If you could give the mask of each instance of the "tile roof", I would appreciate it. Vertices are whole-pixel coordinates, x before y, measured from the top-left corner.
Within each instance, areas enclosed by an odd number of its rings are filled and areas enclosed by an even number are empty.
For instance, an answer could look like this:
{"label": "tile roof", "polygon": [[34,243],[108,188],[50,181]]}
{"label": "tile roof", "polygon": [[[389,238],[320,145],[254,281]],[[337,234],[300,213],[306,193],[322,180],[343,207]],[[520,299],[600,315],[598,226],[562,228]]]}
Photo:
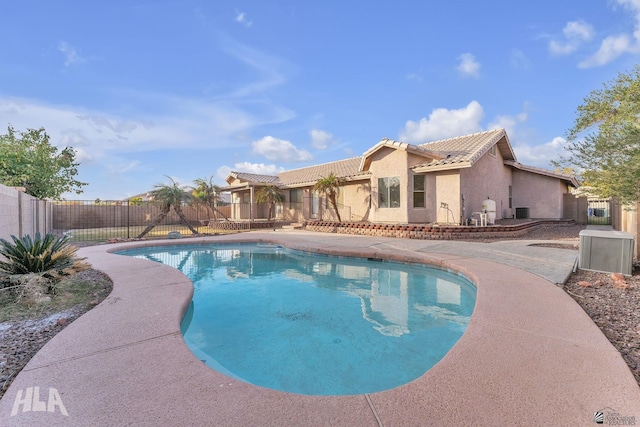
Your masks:
{"label": "tile roof", "polygon": [[340,178],[347,179],[369,174],[368,172],[364,173],[359,171],[361,156],[322,164],[283,172],[278,175],[279,183],[283,185],[293,185],[307,183],[314,183],[320,178],[327,176],[332,172]]}
{"label": "tile roof", "polygon": [[320,178],[327,176],[332,172],[340,178],[347,179],[359,176],[369,176],[368,172],[360,172],[359,168],[361,157],[356,157],[297,169],[282,172],[276,175],[263,175],[232,171],[228,175],[241,180],[253,183],[259,183],[288,186],[307,184],[313,184]]}
{"label": "tile roof", "polygon": [[[504,129],[497,129],[448,139],[422,144],[418,146],[426,150],[433,151],[446,157],[444,159],[427,162],[414,166],[413,169],[419,168],[422,169],[446,165],[453,165],[457,163],[465,163],[472,164],[503,138],[508,139]],[[502,144],[499,148],[505,160],[515,160],[515,156],[512,151],[509,144]]]}
{"label": "tile roof", "polygon": [[277,176],[267,175],[254,174],[250,173],[242,172],[231,171],[228,176],[231,176],[242,181],[248,182],[261,183],[276,183],[278,180]]}

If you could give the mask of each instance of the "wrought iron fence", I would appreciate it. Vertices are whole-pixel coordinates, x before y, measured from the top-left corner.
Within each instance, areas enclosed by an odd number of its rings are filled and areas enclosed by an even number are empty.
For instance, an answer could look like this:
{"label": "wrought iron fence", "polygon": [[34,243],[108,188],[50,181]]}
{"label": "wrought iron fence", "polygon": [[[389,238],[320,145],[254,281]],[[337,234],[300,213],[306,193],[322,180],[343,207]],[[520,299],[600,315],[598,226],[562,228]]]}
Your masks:
{"label": "wrought iron fence", "polygon": [[[72,242],[97,242],[115,239],[126,239],[137,238],[151,225],[156,223],[163,212],[160,203],[151,201],[62,201],[53,203],[52,212],[52,226],[55,233],[70,236]],[[182,237],[193,234],[189,225],[199,234],[229,233],[264,228],[277,228],[303,219],[302,203],[259,204],[237,203],[219,206],[214,209],[202,203],[193,202],[180,208],[188,224],[185,224],[173,208],[143,237],[148,239],[159,238],[167,238],[171,232],[178,232]]]}
{"label": "wrought iron fence", "polygon": [[[60,201],[53,204],[52,215],[52,225],[54,232],[70,236],[72,241],[78,242],[85,241],[105,241],[111,239],[123,239],[136,238],[149,226],[155,223],[160,217],[162,213],[162,206],[156,202],[102,201]],[[182,212],[188,224],[184,223],[173,208],[143,237],[148,238],[166,238],[170,232],[176,231],[183,235],[192,235],[189,225],[199,233],[205,234],[213,232],[208,226],[209,221],[223,217],[224,212],[229,210],[225,207],[218,207],[217,213],[205,204],[197,203],[181,206]]]}
{"label": "wrought iron fence", "polygon": [[611,203],[609,199],[589,199],[587,204],[588,206],[588,224],[595,225],[612,225],[611,214]]}

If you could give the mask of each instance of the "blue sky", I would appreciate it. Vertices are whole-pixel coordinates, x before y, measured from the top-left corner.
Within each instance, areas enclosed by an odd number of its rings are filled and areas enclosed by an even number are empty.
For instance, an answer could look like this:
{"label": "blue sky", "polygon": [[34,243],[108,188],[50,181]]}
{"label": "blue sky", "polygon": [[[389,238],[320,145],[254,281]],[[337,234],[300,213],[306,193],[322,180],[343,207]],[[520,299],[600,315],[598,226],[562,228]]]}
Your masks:
{"label": "blue sky", "polygon": [[150,190],[156,184],[169,182],[167,175],[188,186],[193,179],[213,176],[220,186],[230,170],[267,174],[360,155],[384,137],[417,144],[499,127],[506,128],[518,160],[527,165],[551,168],[549,161],[561,155],[564,138],[584,97],[621,72],[630,71],[640,56],[640,0],[540,1],[355,1],[138,1],[20,1],[3,4],[0,34],[0,125],[21,129],[45,127],[55,146],[76,148],[81,165],[78,178],[89,183],[82,195],[64,195],[70,199],[120,199]]}

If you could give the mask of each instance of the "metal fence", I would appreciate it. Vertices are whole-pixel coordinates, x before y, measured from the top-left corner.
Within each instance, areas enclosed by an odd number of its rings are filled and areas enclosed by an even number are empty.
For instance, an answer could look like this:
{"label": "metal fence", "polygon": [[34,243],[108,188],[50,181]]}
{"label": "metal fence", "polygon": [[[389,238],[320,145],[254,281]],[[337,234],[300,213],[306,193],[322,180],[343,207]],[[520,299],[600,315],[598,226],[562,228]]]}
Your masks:
{"label": "metal fence", "polygon": [[[156,202],[98,201],[62,201],[53,203],[52,216],[52,225],[55,233],[71,236],[71,241],[105,241],[111,239],[127,239],[137,237],[162,214],[162,206]],[[189,225],[199,233],[206,234],[214,232],[208,226],[209,222],[224,218],[225,210],[228,217],[228,207],[218,207],[217,213],[206,205],[198,203],[188,204],[180,207]],[[172,208],[157,226],[146,234],[144,238],[166,238],[169,232],[176,231],[183,235],[189,235],[193,233]]]}
{"label": "metal fence", "polygon": [[[95,242],[116,239],[130,239],[139,237],[146,229],[158,219],[162,212],[162,207],[158,202],[148,201],[143,202],[115,201],[62,201],[53,203],[52,214],[52,226],[55,233],[69,236],[72,242]],[[159,238],[167,238],[170,232],[177,232],[184,237],[193,234],[189,225],[200,234],[228,233],[265,228],[280,228],[284,225],[303,220],[302,204],[291,203],[261,204],[236,203],[223,206],[218,206],[215,210],[205,204],[194,202],[180,207],[188,225],[184,223],[172,207],[165,217],[144,236],[148,239]]]}
{"label": "metal fence", "polygon": [[611,203],[609,199],[588,199],[588,219],[587,223],[591,225],[612,225],[611,207]]}

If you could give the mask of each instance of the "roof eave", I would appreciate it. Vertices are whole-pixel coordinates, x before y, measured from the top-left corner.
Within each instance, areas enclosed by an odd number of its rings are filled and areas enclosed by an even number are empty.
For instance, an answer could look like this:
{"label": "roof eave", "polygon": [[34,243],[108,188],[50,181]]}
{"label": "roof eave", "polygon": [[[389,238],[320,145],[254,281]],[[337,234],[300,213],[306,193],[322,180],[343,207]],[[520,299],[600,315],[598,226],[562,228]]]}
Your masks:
{"label": "roof eave", "polygon": [[414,172],[419,173],[425,173],[441,171],[452,170],[467,168],[472,166],[472,162],[457,162],[455,163],[448,163],[446,164],[429,166],[429,165],[416,166],[411,168]]}
{"label": "roof eave", "polygon": [[564,181],[570,184],[575,188],[580,187],[576,177],[559,173],[541,168],[539,168],[523,165],[516,161],[504,161],[504,164],[508,165],[520,170],[541,175],[559,179]]}
{"label": "roof eave", "polygon": [[220,187],[220,191],[229,191],[231,192],[244,189],[248,189],[249,188],[249,184],[248,183],[244,183],[242,184],[235,185],[231,185],[224,187]]}
{"label": "roof eave", "polygon": [[[364,173],[366,174],[355,175],[357,176],[344,177],[340,178],[341,181],[346,182],[355,182],[370,179],[371,173]],[[288,184],[283,184],[279,187],[284,188],[302,188],[311,186],[315,185],[318,181],[307,181],[303,182]]]}

